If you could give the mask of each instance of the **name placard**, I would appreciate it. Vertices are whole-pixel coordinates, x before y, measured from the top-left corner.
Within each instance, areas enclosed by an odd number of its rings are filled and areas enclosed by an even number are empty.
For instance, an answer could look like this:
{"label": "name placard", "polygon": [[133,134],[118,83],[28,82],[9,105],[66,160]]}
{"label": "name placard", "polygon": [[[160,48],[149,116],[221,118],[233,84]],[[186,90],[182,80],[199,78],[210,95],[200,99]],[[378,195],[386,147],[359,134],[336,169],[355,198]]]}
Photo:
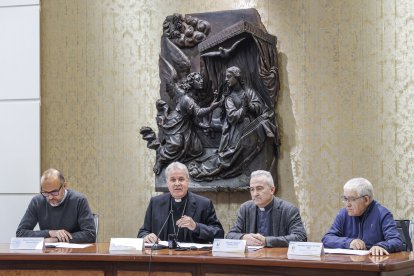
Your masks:
{"label": "name placard", "polygon": [[144,248],[144,243],[142,238],[111,238],[110,241],[110,245],[109,250],[112,251],[120,251],[118,250],[127,251],[131,251],[129,250],[138,251],[142,251]]}
{"label": "name placard", "polygon": [[245,240],[223,239],[215,239],[214,238],[212,251],[215,252],[224,252],[239,253],[243,253],[247,251],[247,247],[246,242]]}
{"label": "name placard", "polygon": [[312,256],[320,256],[325,253],[324,252],[323,245],[322,243],[312,242],[290,242],[289,245],[288,251],[288,255]]}
{"label": "name placard", "polygon": [[13,237],[12,239],[11,237],[10,248],[12,250],[42,250],[44,247],[44,238],[24,237]]}

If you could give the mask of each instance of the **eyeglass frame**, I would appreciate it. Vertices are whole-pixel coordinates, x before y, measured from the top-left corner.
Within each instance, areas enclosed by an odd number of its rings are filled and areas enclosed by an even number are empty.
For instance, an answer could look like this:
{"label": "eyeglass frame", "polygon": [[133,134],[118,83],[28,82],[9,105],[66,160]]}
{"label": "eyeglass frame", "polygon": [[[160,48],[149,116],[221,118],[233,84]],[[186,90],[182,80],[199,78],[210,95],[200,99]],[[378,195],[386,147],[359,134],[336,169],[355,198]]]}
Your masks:
{"label": "eyeglass frame", "polygon": [[341,201],[344,203],[349,203],[347,202],[352,203],[350,204],[357,202],[355,201],[366,196],[367,196],[369,195],[364,195],[362,196],[354,198],[352,197],[341,196]]}
{"label": "eyeglass frame", "polygon": [[58,196],[61,189],[62,189],[63,185],[62,183],[59,189],[48,192],[43,192],[41,191],[40,193],[42,196],[46,198],[50,196],[50,195],[54,196]]}

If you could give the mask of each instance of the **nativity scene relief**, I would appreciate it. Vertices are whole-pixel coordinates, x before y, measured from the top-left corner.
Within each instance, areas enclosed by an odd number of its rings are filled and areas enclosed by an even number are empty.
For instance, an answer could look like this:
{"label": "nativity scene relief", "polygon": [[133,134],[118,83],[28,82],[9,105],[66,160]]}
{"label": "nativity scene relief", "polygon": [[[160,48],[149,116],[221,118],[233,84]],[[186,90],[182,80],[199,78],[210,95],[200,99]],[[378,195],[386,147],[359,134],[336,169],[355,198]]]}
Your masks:
{"label": "nativity scene relief", "polygon": [[161,51],[159,61],[160,86],[159,97],[156,103],[157,113],[156,118],[157,130],[147,127],[142,127],[140,132],[148,148],[156,151],[156,160],[153,170],[156,176],[156,191],[166,191],[164,171],[170,162],[178,161],[187,165],[191,178],[190,188],[194,191],[232,191],[248,189],[249,177],[252,171],[260,169],[270,171],[277,180],[276,173],[278,153],[280,142],[275,110],[279,89],[279,81],[276,42],[276,37],[268,34],[256,10],[249,9],[185,15],[175,14],[167,17],[163,24],[163,34],[161,38]]}

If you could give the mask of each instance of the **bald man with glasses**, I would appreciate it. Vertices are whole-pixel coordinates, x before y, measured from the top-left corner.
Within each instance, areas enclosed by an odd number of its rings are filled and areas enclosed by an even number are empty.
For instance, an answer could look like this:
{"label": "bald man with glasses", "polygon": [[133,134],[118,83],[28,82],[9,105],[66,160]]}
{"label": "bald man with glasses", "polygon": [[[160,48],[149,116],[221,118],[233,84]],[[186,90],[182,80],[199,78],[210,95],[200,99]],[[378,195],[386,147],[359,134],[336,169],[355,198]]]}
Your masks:
{"label": "bald man with glasses", "polygon": [[[41,193],[33,197],[17,229],[16,234],[17,237],[44,237],[46,242],[92,243],[95,242],[96,236],[94,219],[85,196],[73,190],[67,188],[67,183],[62,173],[52,168],[45,171],[41,178]],[[33,230],[38,223],[40,230]]]}
{"label": "bald man with glasses", "polygon": [[348,181],[343,187],[344,193],[342,199],[346,207],[340,210],[332,226],[322,239],[324,246],[328,248],[339,248],[361,250],[369,250],[370,255],[388,255],[389,253],[401,251],[403,245],[391,212],[373,199],[373,186],[367,179],[361,178],[355,178]]}

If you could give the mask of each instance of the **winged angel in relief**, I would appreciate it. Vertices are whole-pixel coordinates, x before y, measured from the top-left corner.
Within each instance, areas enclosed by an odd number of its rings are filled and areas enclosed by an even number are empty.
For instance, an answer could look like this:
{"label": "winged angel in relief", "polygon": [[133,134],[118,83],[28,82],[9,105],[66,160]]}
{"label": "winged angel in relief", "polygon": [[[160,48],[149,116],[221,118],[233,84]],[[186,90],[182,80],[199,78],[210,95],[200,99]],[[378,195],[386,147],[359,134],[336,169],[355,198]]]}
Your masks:
{"label": "winged angel in relief", "polygon": [[160,74],[161,80],[166,84],[166,91],[171,101],[171,108],[165,100],[160,99],[156,101],[157,113],[156,120],[159,130],[158,137],[150,127],[142,127],[140,131],[143,138],[148,143],[147,147],[157,151],[156,163],[153,170],[158,176],[163,167],[174,161],[179,161],[185,163],[195,158],[200,156],[204,153],[204,149],[195,128],[207,129],[211,126],[202,122],[202,118],[211,112],[222,103],[216,96],[211,104],[207,107],[201,108],[194,98],[196,94],[202,92],[204,88],[204,81],[202,75],[196,72],[190,72],[191,66],[189,58],[176,46],[166,38],[165,42],[169,53],[168,61],[166,57],[160,56]]}

